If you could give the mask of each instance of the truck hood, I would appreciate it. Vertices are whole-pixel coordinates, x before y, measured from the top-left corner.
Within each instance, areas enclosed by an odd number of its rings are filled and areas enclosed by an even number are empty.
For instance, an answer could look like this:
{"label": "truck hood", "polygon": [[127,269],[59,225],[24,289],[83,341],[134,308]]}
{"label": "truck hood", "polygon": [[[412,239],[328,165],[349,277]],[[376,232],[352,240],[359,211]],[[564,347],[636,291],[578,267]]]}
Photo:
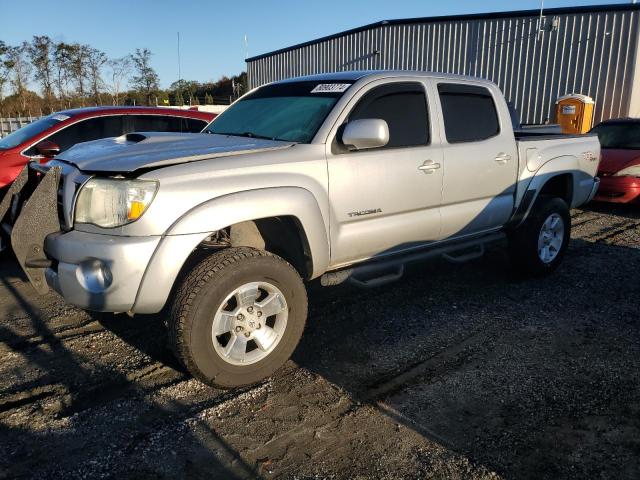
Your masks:
{"label": "truck hood", "polygon": [[124,173],[144,169],[153,168],[219,157],[270,150],[287,148],[295,144],[291,142],[277,141],[244,137],[196,133],[197,134],[186,133],[145,132],[141,133],[131,133],[120,137],[97,140],[78,144],[57,156],[56,159],[74,164],[83,171],[94,172],[115,172]]}

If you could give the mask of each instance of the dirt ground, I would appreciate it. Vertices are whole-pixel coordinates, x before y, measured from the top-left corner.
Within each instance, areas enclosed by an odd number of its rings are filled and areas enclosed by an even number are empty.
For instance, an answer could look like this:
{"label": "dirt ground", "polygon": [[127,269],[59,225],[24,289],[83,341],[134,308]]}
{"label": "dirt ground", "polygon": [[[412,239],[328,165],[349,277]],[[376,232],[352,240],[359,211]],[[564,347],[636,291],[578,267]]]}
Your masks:
{"label": "dirt ground", "polygon": [[165,350],[163,323],[154,317],[94,316],[64,304],[57,295],[37,296],[9,257],[0,260],[0,478],[400,478],[590,478],[640,478],[640,209],[593,206],[573,212],[574,236],[562,268],[548,279],[522,280],[511,272],[503,250],[495,247],[482,258],[459,266],[438,261],[414,266],[404,280],[380,289],[358,290],[343,286],[326,289],[311,285],[309,326],[293,359],[272,378],[252,388],[226,392],[205,387],[184,373]]}

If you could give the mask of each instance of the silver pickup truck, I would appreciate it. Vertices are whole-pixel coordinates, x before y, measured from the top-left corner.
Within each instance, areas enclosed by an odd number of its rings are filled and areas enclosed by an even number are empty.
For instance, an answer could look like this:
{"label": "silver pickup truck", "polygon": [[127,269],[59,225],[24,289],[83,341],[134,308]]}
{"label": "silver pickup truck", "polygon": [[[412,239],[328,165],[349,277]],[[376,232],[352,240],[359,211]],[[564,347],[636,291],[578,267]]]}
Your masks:
{"label": "silver pickup truck", "polygon": [[553,271],[561,261],[570,237],[570,209],[591,200],[598,185],[596,174],[600,154],[597,136],[545,135],[513,131],[507,104],[496,85],[480,79],[431,73],[387,72],[348,72],[291,79],[257,88],[238,100],[200,134],[140,133],[80,144],[45,165],[27,166],[0,205],[0,220],[21,266],[38,292],[54,289],[70,303],[88,310],[137,313],[161,313],[168,326],[170,346],[184,366],[203,383],[227,387],[253,383],[273,373],[291,356],[303,332],[308,310],[304,281],[319,278],[323,286],[349,281],[361,286],[378,286],[401,277],[405,263],[435,255],[459,262],[482,255],[485,244],[507,237],[512,260],[524,272],[539,275]]}

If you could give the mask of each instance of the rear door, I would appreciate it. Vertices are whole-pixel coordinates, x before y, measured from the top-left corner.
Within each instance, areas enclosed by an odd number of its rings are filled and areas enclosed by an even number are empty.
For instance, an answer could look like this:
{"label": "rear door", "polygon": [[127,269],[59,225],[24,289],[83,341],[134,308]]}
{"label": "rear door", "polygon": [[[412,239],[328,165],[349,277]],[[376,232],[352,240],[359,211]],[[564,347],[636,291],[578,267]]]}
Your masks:
{"label": "rear door", "polygon": [[[331,234],[331,253],[333,266],[413,248],[437,239],[440,233],[440,216],[439,211],[442,183],[442,153],[438,134],[433,130],[429,106],[435,99],[428,93],[429,87],[424,82],[402,79],[395,81],[384,80],[372,83],[357,93],[340,117],[328,144],[329,191],[332,211]],[[351,120],[366,118],[384,119],[389,126],[390,140],[385,147],[350,152],[338,141],[342,125]]]}
{"label": "rear door", "polygon": [[489,230],[503,226],[512,213],[518,168],[518,158],[517,147],[510,122],[510,118],[505,102],[496,96],[501,95],[498,89],[490,89],[483,85],[469,82],[433,79],[439,99],[441,126],[443,134],[442,145],[444,160],[444,171],[441,212],[442,216],[442,238],[446,239]]}

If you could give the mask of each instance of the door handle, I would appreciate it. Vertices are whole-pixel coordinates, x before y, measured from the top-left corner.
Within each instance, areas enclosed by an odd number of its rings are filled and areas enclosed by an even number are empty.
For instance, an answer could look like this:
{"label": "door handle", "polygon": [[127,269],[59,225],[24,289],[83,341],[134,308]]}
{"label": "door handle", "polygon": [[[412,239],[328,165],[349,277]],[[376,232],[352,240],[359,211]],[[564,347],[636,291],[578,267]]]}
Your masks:
{"label": "door handle", "polygon": [[499,153],[495,158],[495,160],[497,163],[504,164],[511,159],[511,155],[503,153]]}
{"label": "door handle", "polygon": [[435,170],[440,168],[440,163],[435,163],[431,160],[426,160],[423,164],[418,167],[418,169],[422,171],[426,174],[431,174]]}

